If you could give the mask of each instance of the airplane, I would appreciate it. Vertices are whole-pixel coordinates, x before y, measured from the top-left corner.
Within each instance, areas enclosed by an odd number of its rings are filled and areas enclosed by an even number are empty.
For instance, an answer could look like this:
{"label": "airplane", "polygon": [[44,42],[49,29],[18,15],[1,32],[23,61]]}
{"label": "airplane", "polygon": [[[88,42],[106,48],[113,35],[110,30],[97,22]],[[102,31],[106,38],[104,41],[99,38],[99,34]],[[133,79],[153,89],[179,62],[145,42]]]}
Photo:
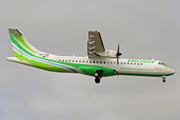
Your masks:
{"label": "airplane", "polygon": [[22,32],[14,28],[9,28],[9,34],[14,54],[14,57],[7,57],[6,60],[30,66],[49,71],[55,72],[74,73],[78,73],[95,77],[95,83],[100,83],[101,78],[104,77],[119,75],[139,76],[158,77],[162,77],[162,81],[166,83],[166,77],[174,74],[175,72],[172,68],[165,64],[163,61],[157,60],[151,59],[153,60],[139,59],[123,59],[119,57],[123,54],[120,51],[120,47],[118,43],[118,46],[117,51],[105,49],[101,36],[99,31],[89,31],[87,45],[87,56],[85,57],[67,56],[60,56],[44,52],[41,51],[37,49],[28,42]]}

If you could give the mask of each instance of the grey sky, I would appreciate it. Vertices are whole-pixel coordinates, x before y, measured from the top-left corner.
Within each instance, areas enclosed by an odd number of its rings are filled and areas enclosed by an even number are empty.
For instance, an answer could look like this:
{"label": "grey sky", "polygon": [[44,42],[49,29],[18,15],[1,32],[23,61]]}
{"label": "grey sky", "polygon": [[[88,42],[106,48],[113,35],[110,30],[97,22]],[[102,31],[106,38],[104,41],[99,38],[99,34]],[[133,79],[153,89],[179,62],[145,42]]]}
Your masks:
{"label": "grey sky", "polygon": [[[180,69],[179,64],[180,58],[179,54],[180,26],[180,0],[128,0],[124,1],[114,0],[75,0],[65,0],[37,1],[33,0],[29,1],[17,0],[0,0],[0,38],[2,42],[0,45],[1,52],[0,61],[1,59],[0,68],[1,75],[0,78],[0,120],[50,120],[76,120],[83,119],[90,120],[94,119],[113,120],[145,120],[170,120],[180,120],[180,82],[178,79]],[[94,82],[94,78],[77,74],[69,74],[49,72],[14,63],[6,61],[5,57],[13,56],[13,54],[8,33],[8,27],[17,28],[24,33],[28,41],[37,48],[43,51],[59,55],[67,55],[86,56],[86,43],[88,36],[88,30],[96,30],[100,31],[106,48],[116,50],[118,42],[121,46],[122,58],[128,58],[155,59],[162,60],[176,71],[176,74],[167,78],[167,82],[163,84],[161,78],[121,76],[102,78],[101,82],[98,86]]]}

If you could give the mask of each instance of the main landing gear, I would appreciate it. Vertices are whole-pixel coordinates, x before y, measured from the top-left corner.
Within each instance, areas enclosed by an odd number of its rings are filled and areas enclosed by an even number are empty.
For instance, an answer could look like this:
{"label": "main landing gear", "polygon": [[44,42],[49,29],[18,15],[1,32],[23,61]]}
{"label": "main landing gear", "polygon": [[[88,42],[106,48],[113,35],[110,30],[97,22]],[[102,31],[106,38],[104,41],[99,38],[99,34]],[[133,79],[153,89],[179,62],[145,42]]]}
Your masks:
{"label": "main landing gear", "polygon": [[96,70],[96,72],[94,74],[95,79],[95,83],[98,83],[96,84],[100,83],[100,79],[102,78],[102,70]]}
{"label": "main landing gear", "polygon": [[166,80],[166,76],[162,76],[162,82],[164,82],[165,84]]}

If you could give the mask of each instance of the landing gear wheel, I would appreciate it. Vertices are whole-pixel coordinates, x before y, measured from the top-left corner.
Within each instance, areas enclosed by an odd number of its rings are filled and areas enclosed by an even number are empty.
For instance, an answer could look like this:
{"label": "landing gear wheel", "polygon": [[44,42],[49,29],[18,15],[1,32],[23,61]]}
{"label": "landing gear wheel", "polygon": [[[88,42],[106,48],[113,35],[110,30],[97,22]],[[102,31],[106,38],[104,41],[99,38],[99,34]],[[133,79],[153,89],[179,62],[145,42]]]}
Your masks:
{"label": "landing gear wheel", "polygon": [[100,79],[99,78],[95,78],[95,81],[97,84],[100,83]]}
{"label": "landing gear wheel", "polygon": [[165,84],[166,80],[166,77],[162,77],[163,80],[162,80]]}
{"label": "landing gear wheel", "polygon": [[102,78],[102,70],[96,70],[96,72],[94,74],[95,79],[95,83],[100,83],[100,79]]}

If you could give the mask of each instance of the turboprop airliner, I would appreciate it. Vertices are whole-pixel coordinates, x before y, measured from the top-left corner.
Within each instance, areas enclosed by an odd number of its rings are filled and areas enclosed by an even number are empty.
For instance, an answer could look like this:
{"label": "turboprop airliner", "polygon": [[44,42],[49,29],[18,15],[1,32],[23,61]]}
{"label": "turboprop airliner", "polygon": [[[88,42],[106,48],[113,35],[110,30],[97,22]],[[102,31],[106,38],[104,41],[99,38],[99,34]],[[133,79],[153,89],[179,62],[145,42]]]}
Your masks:
{"label": "turboprop airliner", "polygon": [[14,54],[14,57],[7,57],[6,60],[30,66],[49,71],[57,72],[72,73],[78,73],[95,77],[95,81],[96,83],[100,83],[101,78],[104,77],[119,75],[143,76],[160,77],[161,77],[163,82],[166,82],[166,77],[174,74],[176,72],[162,61],[151,59],[153,60],[133,59],[124,59],[120,58],[121,54],[119,45],[118,43],[118,47],[117,51],[116,51],[105,49],[100,33],[101,32],[95,31],[89,31],[87,45],[87,56],[85,57],[67,56],[60,56],[51,54],[44,52],[41,51],[32,46],[25,38],[25,37],[22,32],[16,29],[9,28],[9,34]]}

